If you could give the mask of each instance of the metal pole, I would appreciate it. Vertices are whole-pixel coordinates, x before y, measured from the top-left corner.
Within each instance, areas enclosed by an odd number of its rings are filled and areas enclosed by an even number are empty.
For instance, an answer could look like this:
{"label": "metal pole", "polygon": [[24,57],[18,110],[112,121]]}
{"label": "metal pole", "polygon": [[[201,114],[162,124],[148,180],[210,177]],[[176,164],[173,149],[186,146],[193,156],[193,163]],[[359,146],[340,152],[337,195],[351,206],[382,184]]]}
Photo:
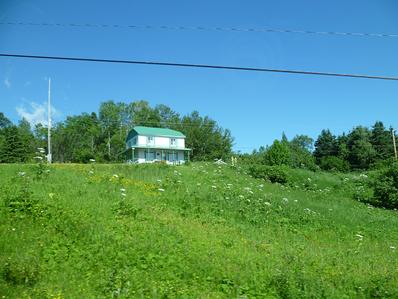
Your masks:
{"label": "metal pole", "polygon": [[392,131],[392,137],[393,141],[394,153],[395,160],[397,160],[397,151],[396,144],[395,135],[395,131],[394,129],[390,130]]}
{"label": "metal pole", "polygon": [[49,78],[48,85],[48,151],[47,160],[50,165],[52,162],[51,142],[51,78]]}

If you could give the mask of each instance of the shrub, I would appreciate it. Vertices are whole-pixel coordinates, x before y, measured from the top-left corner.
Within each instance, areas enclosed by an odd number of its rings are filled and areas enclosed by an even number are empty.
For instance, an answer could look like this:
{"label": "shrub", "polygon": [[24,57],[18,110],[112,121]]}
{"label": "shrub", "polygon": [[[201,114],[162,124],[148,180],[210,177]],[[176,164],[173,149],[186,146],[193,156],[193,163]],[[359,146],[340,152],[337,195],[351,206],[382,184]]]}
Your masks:
{"label": "shrub", "polygon": [[289,179],[288,180],[288,175],[286,167],[280,166],[255,165],[251,165],[248,170],[250,175],[255,178],[258,178],[267,180],[273,183],[277,183],[284,184],[288,183]]}
{"label": "shrub", "polygon": [[373,198],[374,200],[374,204],[387,208],[392,209],[398,209],[398,162],[395,162],[387,168],[381,171],[372,184],[374,192]]}
{"label": "shrub", "polygon": [[290,165],[291,163],[290,149],[286,143],[275,140],[273,144],[267,150],[265,154],[265,160],[266,164],[271,165]]}
{"label": "shrub", "polygon": [[336,171],[345,172],[349,171],[350,167],[349,163],[346,161],[338,157],[334,156],[328,156],[321,158],[320,163],[321,170],[322,169],[328,171]]}

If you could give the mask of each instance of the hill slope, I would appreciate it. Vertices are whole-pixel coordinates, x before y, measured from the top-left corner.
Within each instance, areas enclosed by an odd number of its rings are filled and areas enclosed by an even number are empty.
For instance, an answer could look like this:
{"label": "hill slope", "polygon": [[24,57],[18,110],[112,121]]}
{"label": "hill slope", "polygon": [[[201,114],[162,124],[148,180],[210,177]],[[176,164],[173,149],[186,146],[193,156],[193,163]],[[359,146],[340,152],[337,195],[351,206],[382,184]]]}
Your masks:
{"label": "hill slope", "polygon": [[188,166],[170,167],[159,165],[53,165],[49,172],[33,165],[0,165],[1,200],[0,229],[0,294],[8,298],[102,298],[142,298],[229,298],[238,296],[295,298],[306,297],[348,298],[385,297],[398,297],[398,251],[397,212],[371,208],[350,199],[351,181],[356,178],[319,173],[291,171],[296,183],[291,187],[267,183],[247,176],[242,170],[204,163],[194,163]]}

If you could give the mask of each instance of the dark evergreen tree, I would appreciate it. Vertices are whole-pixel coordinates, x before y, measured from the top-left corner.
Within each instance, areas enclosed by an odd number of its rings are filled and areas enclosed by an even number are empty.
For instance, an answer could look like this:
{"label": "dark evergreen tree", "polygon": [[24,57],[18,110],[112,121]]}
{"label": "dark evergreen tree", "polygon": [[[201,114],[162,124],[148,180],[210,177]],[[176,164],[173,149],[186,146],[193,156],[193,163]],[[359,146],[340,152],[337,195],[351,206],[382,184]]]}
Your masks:
{"label": "dark evergreen tree", "polygon": [[381,121],[377,121],[373,126],[371,132],[370,138],[370,142],[375,150],[375,159],[379,161],[388,159],[393,157],[394,151],[392,141],[392,137],[391,132],[386,129]]}
{"label": "dark evergreen tree", "polygon": [[338,152],[338,146],[336,138],[328,129],[326,130],[322,130],[321,133],[315,143],[315,148],[314,155],[318,164],[321,160],[324,157],[333,156],[337,156]]}
{"label": "dark evergreen tree", "polygon": [[35,152],[35,141],[34,136],[31,129],[30,123],[24,118],[19,122],[18,129],[18,134],[20,139],[22,143],[22,151],[23,153],[21,157],[22,161],[27,161],[31,160],[34,156]]}
{"label": "dark evergreen tree", "polygon": [[11,163],[26,162],[25,157],[26,159],[26,153],[24,149],[24,145],[21,139],[18,131],[18,127],[14,126],[9,126],[3,129],[4,139],[4,143],[1,147],[0,158],[0,163]]}

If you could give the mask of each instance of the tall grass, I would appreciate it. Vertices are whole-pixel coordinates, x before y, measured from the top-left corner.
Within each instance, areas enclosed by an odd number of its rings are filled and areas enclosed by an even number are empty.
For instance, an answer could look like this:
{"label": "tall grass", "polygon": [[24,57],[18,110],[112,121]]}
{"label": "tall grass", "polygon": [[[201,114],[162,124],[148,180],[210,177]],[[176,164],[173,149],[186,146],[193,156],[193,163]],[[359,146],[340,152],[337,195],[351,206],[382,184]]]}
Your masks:
{"label": "tall grass", "polygon": [[249,177],[242,169],[205,163],[194,163],[188,166],[170,167],[162,165],[53,165],[48,176],[38,175],[33,165],[4,165],[0,167],[1,200],[0,223],[0,295],[10,298],[225,298],[237,297],[260,298],[341,298],[398,297],[398,251],[398,220],[396,212],[373,208],[350,199],[356,175],[338,175],[292,170],[290,174],[294,182],[288,186],[269,183]]}

